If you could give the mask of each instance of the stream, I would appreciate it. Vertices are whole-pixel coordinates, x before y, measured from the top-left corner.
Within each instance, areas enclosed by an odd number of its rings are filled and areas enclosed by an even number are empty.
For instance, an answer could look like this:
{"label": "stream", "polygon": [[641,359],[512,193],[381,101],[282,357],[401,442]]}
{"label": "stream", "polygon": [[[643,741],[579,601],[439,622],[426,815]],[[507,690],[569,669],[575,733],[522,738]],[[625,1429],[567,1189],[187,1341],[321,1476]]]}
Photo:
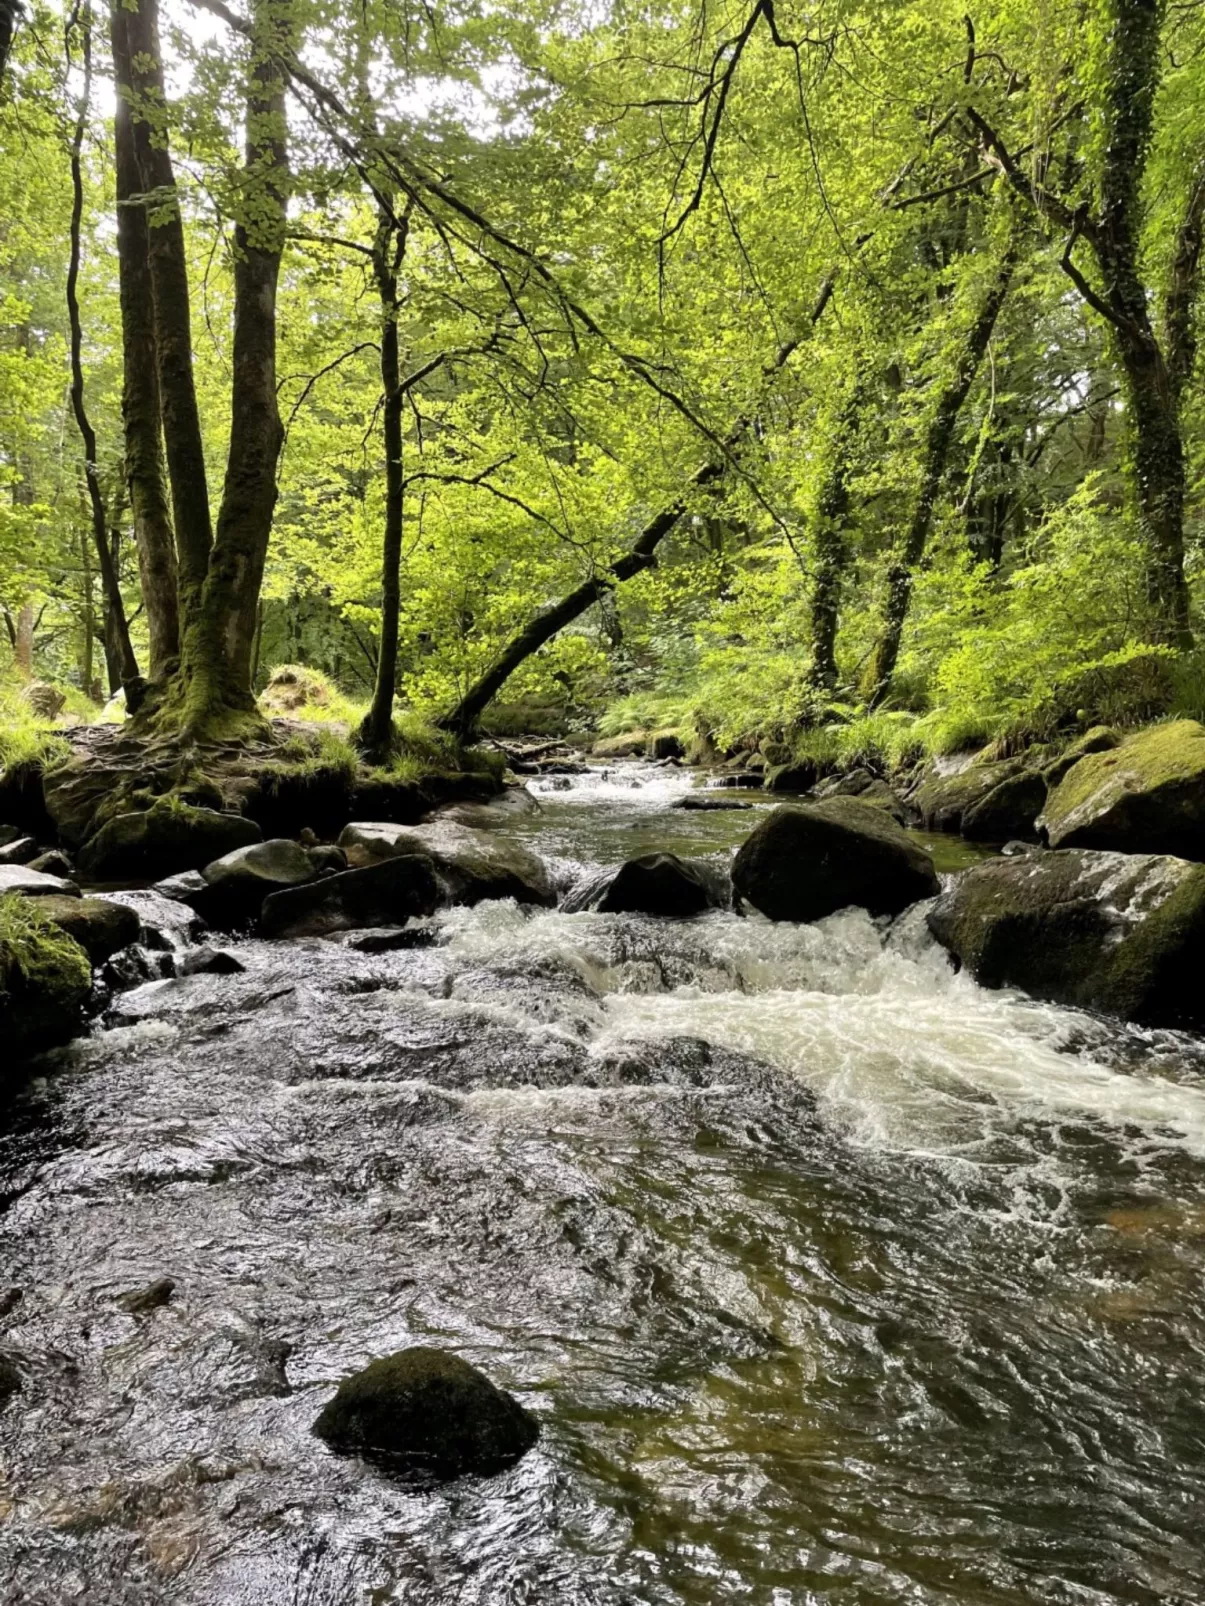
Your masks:
{"label": "stream", "polygon": [[[616,1606],[1200,1603],[1205,1591],[1205,1043],[1123,1027],[957,977],[913,910],[891,928],[854,910],[802,927],[717,912],[682,922],[484,904],[416,922],[415,947],[373,955],[331,940],[233,943],[244,973],[155,982],[118,996],[94,1035],[48,1057],[0,1114],[0,1345],[24,1383],[0,1417],[0,1600],[25,1605],[183,1603],[196,1606]],[[541,1441],[510,1473],[421,1493],[327,1449],[309,1430],[340,1376],[410,1342],[442,1344],[477,1364],[540,1417]],[[590,869],[658,848],[726,860],[760,813],[673,810],[691,776],[629,763],[603,773],[533,781],[543,811],[507,825],[567,885]],[[168,1301],[131,1312],[120,1297],[170,1277]],[[939,869],[954,870],[975,850],[938,839]]]}

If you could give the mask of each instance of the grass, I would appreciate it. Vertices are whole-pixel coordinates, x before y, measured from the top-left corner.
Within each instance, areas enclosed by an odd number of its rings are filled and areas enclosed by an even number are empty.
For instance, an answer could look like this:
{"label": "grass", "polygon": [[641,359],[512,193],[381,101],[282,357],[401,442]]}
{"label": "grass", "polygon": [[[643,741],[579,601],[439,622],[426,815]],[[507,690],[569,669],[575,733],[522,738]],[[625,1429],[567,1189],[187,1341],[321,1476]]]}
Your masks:
{"label": "grass", "polygon": [[0,765],[6,769],[28,766],[43,767],[66,755],[68,749],[65,740],[52,722],[40,719],[33,713],[23,695],[19,683],[6,680],[0,683]]}
{"label": "grass", "polygon": [[70,990],[90,987],[91,965],[82,947],[38,908],[38,900],[17,895],[0,896],[0,950],[6,972],[16,971],[31,991],[45,990],[49,996],[64,988]]}

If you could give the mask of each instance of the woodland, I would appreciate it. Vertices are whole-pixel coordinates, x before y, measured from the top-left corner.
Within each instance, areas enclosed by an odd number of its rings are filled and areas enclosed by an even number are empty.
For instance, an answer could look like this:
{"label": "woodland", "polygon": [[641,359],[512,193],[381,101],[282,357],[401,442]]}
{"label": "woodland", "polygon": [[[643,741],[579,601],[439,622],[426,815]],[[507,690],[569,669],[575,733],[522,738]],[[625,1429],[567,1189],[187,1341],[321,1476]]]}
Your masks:
{"label": "woodland", "polygon": [[295,0],[120,0],[111,7],[3,0],[0,10],[0,636],[7,757],[30,741],[22,688],[50,682],[69,720],[122,719],[201,741],[258,725],[256,697],[279,665],[305,665],[315,717],[341,720],[358,752],[384,763],[410,732],[681,730],[718,751],[757,745],[889,762],[991,742],[1014,747],[1096,719],[1126,723],[1205,707],[1200,649],[1202,408],[1195,339],[1205,204],[1205,17],[1197,0],[924,1],[659,5]]}

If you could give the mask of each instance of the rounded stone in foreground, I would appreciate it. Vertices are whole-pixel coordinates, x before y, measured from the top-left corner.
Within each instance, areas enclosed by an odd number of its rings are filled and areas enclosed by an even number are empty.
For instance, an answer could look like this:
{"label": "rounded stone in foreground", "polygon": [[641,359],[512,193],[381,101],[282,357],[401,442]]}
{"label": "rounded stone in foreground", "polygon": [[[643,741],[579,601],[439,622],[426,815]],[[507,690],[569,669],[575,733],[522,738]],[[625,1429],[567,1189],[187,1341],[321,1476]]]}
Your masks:
{"label": "rounded stone in foreground", "polygon": [[360,1454],[389,1463],[392,1468],[430,1481],[444,1481],[468,1474],[486,1475],[504,1470],[516,1462],[537,1442],[539,1422],[511,1396],[494,1385],[482,1372],[455,1355],[433,1347],[414,1346],[382,1358],[344,1379],[313,1425],[313,1432],[338,1452]]}

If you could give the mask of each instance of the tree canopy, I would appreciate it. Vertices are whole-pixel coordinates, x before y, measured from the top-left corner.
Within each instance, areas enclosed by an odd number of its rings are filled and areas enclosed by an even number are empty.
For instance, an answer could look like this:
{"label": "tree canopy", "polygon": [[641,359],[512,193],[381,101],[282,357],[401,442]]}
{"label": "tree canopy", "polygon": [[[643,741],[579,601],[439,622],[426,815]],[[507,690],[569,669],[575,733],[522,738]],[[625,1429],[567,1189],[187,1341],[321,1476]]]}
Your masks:
{"label": "tree canopy", "polygon": [[303,660],[353,700],[365,750],[386,750],[400,708],[466,735],[484,721],[681,724],[723,747],[747,738],[939,748],[1033,733],[1068,715],[1200,709],[1202,407],[1195,341],[1205,200],[1205,14],[1193,0],[992,0],[986,4],[670,0],[652,6],[409,0],[114,0],[113,7],[35,0],[0,10],[0,585],[13,675],[69,686],[81,710],[123,687],[140,717],[203,734],[249,714],[272,665]]}

